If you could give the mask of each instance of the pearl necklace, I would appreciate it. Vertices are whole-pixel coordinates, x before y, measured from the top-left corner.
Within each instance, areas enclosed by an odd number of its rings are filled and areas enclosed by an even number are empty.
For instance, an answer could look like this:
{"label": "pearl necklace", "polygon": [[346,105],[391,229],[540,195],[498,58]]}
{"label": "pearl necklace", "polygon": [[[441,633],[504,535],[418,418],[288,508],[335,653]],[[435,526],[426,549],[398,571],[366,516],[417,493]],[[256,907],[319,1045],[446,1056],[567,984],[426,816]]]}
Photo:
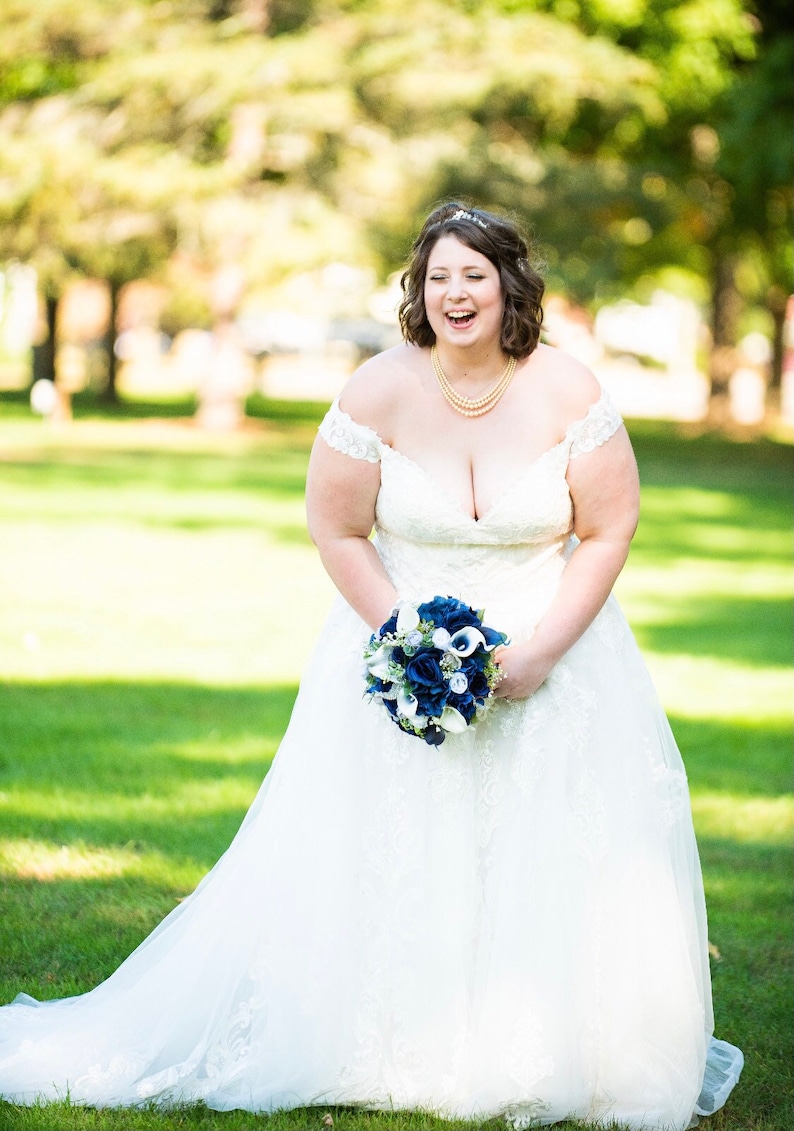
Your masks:
{"label": "pearl necklace", "polygon": [[453,409],[466,418],[475,418],[485,414],[494,408],[505,392],[514,374],[517,360],[511,356],[508,360],[506,367],[493,384],[484,394],[477,398],[470,398],[457,392],[450,383],[444,372],[439,359],[436,344],[431,349],[431,360],[434,372],[444,397]]}

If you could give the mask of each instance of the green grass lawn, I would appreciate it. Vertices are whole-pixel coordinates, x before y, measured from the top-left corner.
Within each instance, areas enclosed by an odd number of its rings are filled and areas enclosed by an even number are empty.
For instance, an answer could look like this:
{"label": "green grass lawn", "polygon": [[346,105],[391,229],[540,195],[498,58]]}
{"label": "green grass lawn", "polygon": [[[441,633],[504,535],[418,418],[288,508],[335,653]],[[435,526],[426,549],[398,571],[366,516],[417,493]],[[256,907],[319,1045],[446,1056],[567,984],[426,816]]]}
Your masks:
{"label": "green grass lawn", "polygon": [[[271,760],[287,721],[301,668],[333,594],[304,530],[302,491],[307,453],[320,411],[317,406],[274,406],[269,418],[232,437],[204,436],[183,420],[104,419],[86,408],[72,428],[50,430],[15,405],[0,407],[0,1001],[22,989],[44,999],[84,991],[106,976],[197,881],[226,847]],[[707,1124],[715,1131],[783,1131],[794,1126],[791,1104],[791,557],[790,452],[772,441],[741,444],[710,437],[687,441],[669,426],[644,423],[632,427],[644,482],[642,525],[618,591],[657,681],[687,762],[709,901],[711,939],[721,955],[713,970],[718,1034],[745,1048],[747,1069],[729,1107]],[[60,1105],[28,1109],[0,1103],[0,1128],[266,1128],[270,1131],[321,1128],[326,1111],[313,1109],[267,1117],[205,1110],[99,1112]],[[451,1124],[416,1115],[332,1111],[334,1125],[344,1131],[503,1126],[502,1122]]]}

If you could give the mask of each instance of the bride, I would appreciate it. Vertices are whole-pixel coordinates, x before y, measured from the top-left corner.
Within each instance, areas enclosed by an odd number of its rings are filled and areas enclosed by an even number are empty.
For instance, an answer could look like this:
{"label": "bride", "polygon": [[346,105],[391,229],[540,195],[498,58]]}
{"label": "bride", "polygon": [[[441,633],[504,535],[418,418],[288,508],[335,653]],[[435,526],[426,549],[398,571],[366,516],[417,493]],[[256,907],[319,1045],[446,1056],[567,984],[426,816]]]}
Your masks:
{"label": "bride", "polygon": [[[630,442],[616,412],[588,369],[539,341],[543,285],[512,222],[450,202],[430,214],[412,250],[400,313],[405,343],[363,364],[321,424],[306,485],[310,533],[340,594],[310,662],[278,756],[231,847],[200,885],[103,984],[81,996],[42,1004],[23,994],[0,1010],[0,1095],[19,1104],[62,1097],[98,1107],[203,1101],[212,1108],[266,1111],[314,1104],[416,1109],[472,1120],[501,1114],[516,1128],[576,1118],[652,1131],[681,1131],[722,1105],[742,1070],[741,1052],[713,1036],[703,892],[682,762],[633,638],[611,594],[637,522],[638,484]],[[363,647],[397,603],[458,596],[512,639],[495,653],[503,675],[492,710],[475,726],[435,747],[400,731],[382,706],[363,700]]]}

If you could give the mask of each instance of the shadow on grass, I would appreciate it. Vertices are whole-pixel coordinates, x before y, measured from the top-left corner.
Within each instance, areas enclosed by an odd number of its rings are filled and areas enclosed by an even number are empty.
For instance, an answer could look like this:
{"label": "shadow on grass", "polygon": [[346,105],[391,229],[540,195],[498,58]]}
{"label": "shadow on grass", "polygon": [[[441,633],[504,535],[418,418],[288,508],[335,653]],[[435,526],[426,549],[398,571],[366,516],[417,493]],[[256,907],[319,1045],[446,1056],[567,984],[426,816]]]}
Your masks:
{"label": "shadow on grass", "polygon": [[[0,688],[2,827],[5,840],[43,844],[49,853],[43,868],[34,855],[17,869],[6,867],[0,899],[3,989],[11,996],[20,989],[50,997],[80,992],[108,975],[227,849],[265,774],[288,721],[296,690],[294,686],[228,689],[180,684],[110,683],[10,684]],[[74,848],[78,865],[74,875],[58,864],[58,851],[63,845]],[[98,874],[80,874],[81,858],[93,869],[99,853]],[[117,874],[103,874],[103,852]]]}
{"label": "shadow on grass", "polygon": [[80,842],[89,847],[152,847],[174,858],[208,868],[227,846],[270,763],[288,721],[296,691],[294,686],[259,688],[219,688],[178,683],[98,683],[8,684],[0,689],[0,788],[5,794],[2,829],[7,837],[28,837],[57,844]]}
{"label": "shadow on grass", "polygon": [[293,545],[309,546],[310,542],[303,517],[303,501],[309,445],[288,438],[272,440],[242,452],[192,452],[159,449],[59,448],[36,449],[26,458],[0,458],[0,479],[7,494],[0,496],[0,517],[17,518],[22,504],[39,519],[61,523],[79,520],[122,520],[126,525],[198,533],[235,530],[266,532],[271,539]]}
{"label": "shadow on grass", "polygon": [[[89,391],[73,394],[71,401],[73,419],[129,420],[150,419],[179,419],[192,417],[196,410],[196,398],[191,396],[151,401],[141,400],[128,400],[122,397],[115,403],[106,401],[96,394]],[[30,389],[0,391],[0,415],[20,419],[38,419],[30,407]]]}
{"label": "shadow on grass", "polygon": [[791,963],[792,925],[789,911],[792,874],[790,850],[787,846],[737,844],[728,840],[698,838],[704,873],[709,917],[709,938],[721,957],[711,965],[716,1035],[742,1047],[746,1062],[739,1086],[722,1116],[725,1128],[776,1131],[793,1126],[794,1058],[791,1017],[794,1013],[794,998]]}
{"label": "shadow on grass", "polygon": [[[0,781],[2,788],[41,792],[54,796],[84,795],[88,799],[122,795],[128,802],[137,797],[168,798],[179,794],[187,782],[197,785],[258,782],[268,767],[287,725],[297,689],[295,685],[256,687],[217,687],[178,682],[10,682],[0,687]],[[788,790],[789,737],[784,721],[745,721],[671,717],[671,722],[687,762],[693,785],[749,796],[776,794]],[[112,843],[143,839],[140,828],[126,823]],[[47,823],[54,818],[20,813],[20,820]],[[87,829],[80,827],[74,833],[83,837]],[[170,835],[179,838],[181,830],[172,830]]]}
{"label": "shadow on grass", "polygon": [[679,718],[671,715],[670,722],[686,765],[691,787],[704,791],[748,798],[773,798],[788,794],[791,788],[791,729],[784,721],[744,722],[707,719]]}
{"label": "shadow on grass", "polygon": [[[247,449],[203,452],[133,446],[72,447],[65,432],[63,444],[48,444],[0,462],[4,486],[36,493],[35,509],[42,517],[64,518],[103,512],[102,498],[125,491],[125,516],[129,521],[191,531],[270,525],[273,517],[266,514],[269,501],[300,501],[303,495],[308,454],[324,405],[307,402],[264,401],[256,402],[272,426]],[[652,421],[631,423],[644,486],[643,519],[632,551],[639,564],[668,564],[672,558],[789,561],[790,546],[780,538],[790,529],[790,447],[767,440],[739,443],[715,435],[685,440],[675,426]],[[92,401],[110,419],[135,419],[156,406],[130,405],[112,409]],[[281,529],[276,516],[273,533],[282,540],[306,542],[301,524],[286,522]],[[151,507],[151,490],[162,494],[158,506]],[[222,505],[231,497],[237,498],[234,506]]]}
{"label": "shadow on grass", "polygon": [[[117,402],[109,402],[91,392],[83,392],[73,395],[71,404],[74,420],[132,421],[144,419],[192,419],[196,413],[197,401],[195,396],[153,401],[130,399],[120,396]],[[292,425],[298,423],[317,426],[329,407],[326,402],[272,399],[253,393],[246,401],[245,409],[247,417]],[[29,390],[0,390],[0,414],[19,419],[35,419],[35,414],[31,411]]]}
{"label": "shadow on grass", "polygon": [[54,879],[49,881],[4,877],[2,903],[5,937],[0,975],[0,994],[4,1003],[21,991],[41,1000],[71,996],[87,991],[108,977],[190,890],[163,881],[147,881],[135,876],[113,878]]}
{"label": "shadow on grass", "polygon": [[303,494],[308,450],[305,445],[273,444],[246,452],[194,452],[125,448],[120,450],[104,448],[91,449],[49,448],[36,453],[36,459],[4,459],[0,465],[4,482],[9,486],[32,489],[87,490],[97,489],[106,490],[121,487],[145,490],[150,487],[172,492],[212,492],[235,491],[293,496]]}
{"label": "shadow on grass", "polygon": [[[747,491],[730,495],[712,487],[689,488],[679,492],[672,488],[661,491],[648,487],[643,488],[640,523],[631,551],[632,561],[640,565],[668,567],[681,558],[704,563],[712,561],[786,565],[790,560],[790,542],[791,516],[788,512],[790,485],[772,485],[764,494]],[[714,500],[727,504],[719,514],[703,514],[703,503]]]}
{"label": "shadow on grass", "polygon": [[645,419],[627,420],[627,428],[637,455],[643,481],[649,484],[682,485],[707,479],[727,490],[739,489],[771,471],[789,476],[794,466],[794,450],[790,444],[762,436],[745,439],[734,439],[717,432],[694,434],[693,425]]}
{"label": "shadow on grass", "polygon": [[689,600],[679,600],[673,592],[665,598],[665,622],[643,620],[635,631],[643,647],[660,653],[711,657],[744,663],[750,666],[772,666],[789,667],[792,655],[792,601],[786,598],[758,595],[750,597],[699,597]]}

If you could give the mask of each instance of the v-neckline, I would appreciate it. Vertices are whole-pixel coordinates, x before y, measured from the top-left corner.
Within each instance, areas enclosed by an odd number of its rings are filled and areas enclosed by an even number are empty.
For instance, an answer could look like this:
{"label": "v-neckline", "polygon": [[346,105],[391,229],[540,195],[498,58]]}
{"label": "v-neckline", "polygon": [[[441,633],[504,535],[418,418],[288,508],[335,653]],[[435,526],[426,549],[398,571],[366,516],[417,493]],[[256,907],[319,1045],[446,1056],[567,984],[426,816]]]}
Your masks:
{"label": "v-neckline", "polygon": [[521,485],[528,476],[544,459],[564,446],[568,438],[567,434],[559,442],[542,452],[516,476],[506,488],[497,494],[494,500],[481,516],[473,515],[453,493],[421,464],[378,437],[379,442],[383,448],[397,458],[417,469],[432,487],[448,501],[452,503],[461,516],[477,527],[483,525],[506,499]]}
{"label": "v-neckline", "polygon": [[535,457],[494,500],[481,517],[473,516],[458,498],[419,463],[382,439],[378,433],[369,426],[360,424],[341,408],[338,396],[332,406],[354,426],[368,433],[381,449],[389,452],[395,457],[416,468],[434,490],[450,502],[461,516],[475,527],[486,523],[489,518],[543,460],[574,441],[574,429],[583,426],[602,402],[607,394],[602,390],[598,400],[593,402],[582,417],[570,423],[562,439]]}

